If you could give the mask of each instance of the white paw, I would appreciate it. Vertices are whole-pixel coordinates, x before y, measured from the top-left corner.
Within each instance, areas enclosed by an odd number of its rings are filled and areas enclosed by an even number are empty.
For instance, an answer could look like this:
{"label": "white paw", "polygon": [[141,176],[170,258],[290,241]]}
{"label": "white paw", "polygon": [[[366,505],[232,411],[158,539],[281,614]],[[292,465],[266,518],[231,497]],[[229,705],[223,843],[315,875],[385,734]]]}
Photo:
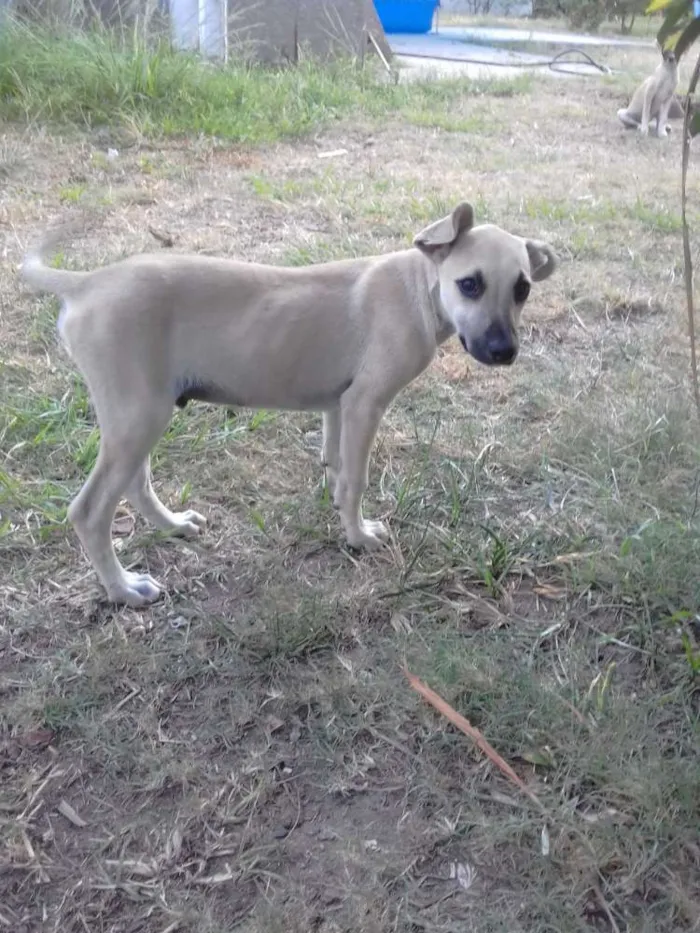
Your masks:
{"label": "white paw", "polygon": [[173,513],[173,523],[169,533],[177,536],[188,537],[193,537],[201,533],[206,525],[206,518],[192,509],[179,513]]}
{"label": "white paw", "polygon": [[379,521],[363,520],[362,527],[365,532],[373,535],[383,541],[387,541],[389,538],[389,532],[387,528],[383,523]]}
{"label": "white paw", "polygon": [[363,520],[359,527],[347,533],[348,544],[353,548],[371,551],[377,550],[384,546],[389,537],[389,533],[386,527],[380,522]]}
{"label": "white paw", "polygon": [[119,583],[108,589],[108,597],[112,602],[129,606],[133,608],[140,608],[154,602],[161,596],[162,586],[148,574],[141,574],[125,571],[123,577]]}
{"label": "white paw", "polygon": [[646,136],[648,135],[648,127],[639,126],[639,131],[641,135]]}

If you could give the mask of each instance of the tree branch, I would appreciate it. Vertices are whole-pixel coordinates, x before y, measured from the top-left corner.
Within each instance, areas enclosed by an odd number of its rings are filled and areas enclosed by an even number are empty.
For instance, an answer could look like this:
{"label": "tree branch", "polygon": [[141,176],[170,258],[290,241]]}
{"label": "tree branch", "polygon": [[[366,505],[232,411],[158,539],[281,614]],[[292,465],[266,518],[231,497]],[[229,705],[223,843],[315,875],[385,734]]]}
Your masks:
{"label": "tree branch", "polygon": [[700,414],[700,387],[698,379],[698,366],[695,333],[695,321],[693,291],[693,267],[691,254],[689,230],[687,220],[687,174],[689,159],[691,136],[690,126],[693,116],[692,101],[700,75],[700,54],[694,68],[686,96],[683,129],[682,169],[681,190],[682,224],[684,260],[684,273],[688,315],[693,391],[696,406]]}

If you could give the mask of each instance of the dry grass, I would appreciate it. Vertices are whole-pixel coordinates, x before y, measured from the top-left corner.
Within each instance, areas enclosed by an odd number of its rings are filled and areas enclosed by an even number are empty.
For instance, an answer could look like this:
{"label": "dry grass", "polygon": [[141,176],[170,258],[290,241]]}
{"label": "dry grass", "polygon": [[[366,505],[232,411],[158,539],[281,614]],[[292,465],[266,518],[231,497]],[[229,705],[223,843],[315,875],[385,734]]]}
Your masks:
{"label": "dry grass", "polygon": [[[512,95],[446,96],[442,105],[376,117],[367,111],[302,141],[246,149],[199,139],[162,143],[134,139],[110,161],[111,136],[47,133],[36,127],[7,129],[2,189],[0,491],[0,930],[244,933],[611,931],[670,933],[700,929],[698,713],[698,442],[688,389],[679,226],[679,134],[667,146],[622,131],[613,114],[637,75],[613,81],[536,81]],[[211,516],[207,535],[195,545],[162,539],[125,511],[117,526],[122,557],[168,582],[169,597],[141,614],[106,606],[65,519],[65,509],[94,458],[97,440],[85,392],[55,342],[55,306],[21,291],[14,272],[23,250],[50,219],[78,203],[95,214],[93,232],[64,261],[87,266],[158,245],[148,227],[172,235],[176,249],[292,263],[397,248],[421,225],[463,196],[475,202],[480,217],[552,242],[563,257],[560,273],[536,291],[526,314],[522,359],[505,374],[480,369],[450,343],[428,374],[402,395],[383,424],[372,466],[368,513],[388,517],[395,537],[386,554],[358,557],[343,549],[318,469],[320,426],[316,416],[222,411],[196,405],[176,417],[156,459],[156,483],[167,501],[186,501]],[[544,816],[414,694],[401,672],[404,663],[472,721],[543,802]],[[323,160],[318,153],[341,148],[348,154]]]}

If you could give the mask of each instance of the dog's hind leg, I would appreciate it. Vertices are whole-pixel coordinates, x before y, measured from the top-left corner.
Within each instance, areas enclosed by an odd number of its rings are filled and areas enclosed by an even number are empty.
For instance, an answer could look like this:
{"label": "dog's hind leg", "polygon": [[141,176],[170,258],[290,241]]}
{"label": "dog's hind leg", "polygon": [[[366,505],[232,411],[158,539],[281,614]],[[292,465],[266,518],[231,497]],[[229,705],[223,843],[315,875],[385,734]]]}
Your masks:
{"label": "dog's hind leg", "polygon": [[323,413],[323,435],[322,464],[326,473],[326,481],[330,497],[334,499],[338,476],[340,469],[340,453],[341,419],[340,408],[336,408]]}
{"label": "dog's hind leg", "polygon": [[371,449],[385,406],[378,404],[375,399],[364,397],[351,391],[343,396],[341,407],[340,469],[335,494],[335,505],[339,510],[342,524],[349,544],[353,547],[373,550],[379,548],[388,537],[388,531],[381,522],[364,520],[361,508],[362,497],[368,485],[368,468]]}
{"label": "dog's hind leg", "polygon": [[69,508],[68,516],[111,601],[135,607],[140,607],[156,600],[161,592],[161,587],[150,575],[127,572],[118,561],[112,542],[111,527],[115,511],[120,499],[142,467],[152,447],[167,425],[172,412],[172,401],[166,398],[160,406],[153,400],[149,411],[145,412],[141,404],[101,412],[99,404],[95,404],[101,439],[97,461],[90,475]]}
{"label": "dog's hind leg", "polygon": [[126,497],[139,512],[159,530],[180,536],[192,537],[200,533],[206,523],[205,517],[193,510],[188,510],[178,513],[170,511],[158,498],[152,486],[150,468],[150,457],[147,457],[138,468],[125,493]]}
{"label": "dog's hind leg", "polygon": [[617,111],[617,116],[626,128],[639,128],[640,122],[638,118],[633,113],[632,115],[626,107]]}

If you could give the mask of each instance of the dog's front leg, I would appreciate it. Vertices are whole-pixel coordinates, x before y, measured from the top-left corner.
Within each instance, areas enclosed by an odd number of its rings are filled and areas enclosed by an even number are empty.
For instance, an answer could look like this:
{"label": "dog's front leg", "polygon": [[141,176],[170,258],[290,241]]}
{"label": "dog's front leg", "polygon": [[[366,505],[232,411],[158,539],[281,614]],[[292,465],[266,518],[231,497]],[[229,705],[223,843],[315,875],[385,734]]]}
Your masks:
{"label": "dog's front leg", "polygon": [[340,408],[336,408],[323,413],[323,435],[322,462],[325,472],[327,485],[331,501],[334,500],[340,466],[340,452],[341,418]]}
{"label": "dog's front leg", "polygon": [[653,93],[650,85],[645,91],[642,110],[641,120],[639,128],[640,133],[645,136],[648,135],[651,106]]}
{"label": "dog's front leg", "polygon": [[666,138],[668,134],[667,122],[670,109],[673,98],[671,96],[660,108],[657,120],[656,132],[657,138]]}
{"label": "dog's front leg", "polygon": [[388,531],[381,522],[368,521],[363,518],[361,508],[362,497],[368,485],[368,468],[370,452],[384,409],[374,400],[355,395],[344,396],[341,407],[340,470],[336,486],[334,502],[339,511],[344,531],[351,547],[373,550],[379,548],[388,537]]}

